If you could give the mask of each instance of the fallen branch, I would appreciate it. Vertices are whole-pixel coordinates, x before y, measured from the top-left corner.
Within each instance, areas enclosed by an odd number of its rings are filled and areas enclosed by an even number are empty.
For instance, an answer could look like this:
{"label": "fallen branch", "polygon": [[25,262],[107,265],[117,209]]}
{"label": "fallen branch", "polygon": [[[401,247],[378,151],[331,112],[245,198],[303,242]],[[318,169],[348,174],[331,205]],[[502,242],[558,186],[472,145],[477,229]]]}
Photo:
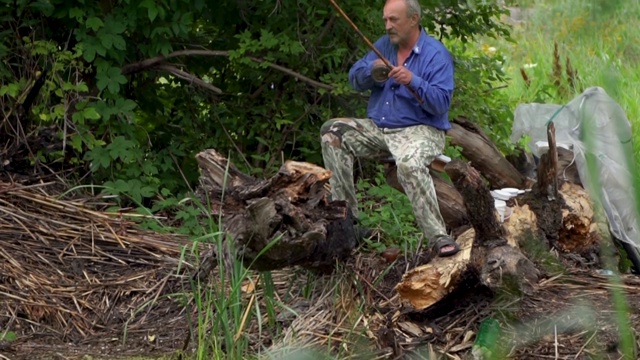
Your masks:
{"label": "fallen branch", "polygon": [[[220,56],[229,57],[230,55],[229,51],[201,50],[192,49],[190,50],[182,50],[173,52],[165,56],[158,56],[143,60],[139,62],[127,65],[122,68],[122,73],[126,75],[150,69],[162,64],[165,60],[176,57],[185,56]],[[312,79],[292,70],[256,57],[247,57],[252,61],[265,64],[269,67],[291,76],[297,79],[315,87],[330,90],[334,89],[333,85],[326,84]]]}

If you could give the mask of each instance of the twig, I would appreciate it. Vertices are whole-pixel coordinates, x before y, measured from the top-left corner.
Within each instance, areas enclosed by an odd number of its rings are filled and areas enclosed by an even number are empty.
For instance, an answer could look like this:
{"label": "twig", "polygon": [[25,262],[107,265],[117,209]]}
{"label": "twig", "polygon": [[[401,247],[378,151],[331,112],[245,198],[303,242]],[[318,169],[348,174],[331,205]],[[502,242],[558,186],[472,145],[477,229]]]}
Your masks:
{"label": "twig", "polygon": [[163,70],[168,72],[177,77],[212,91],[218,94],[222,94],[222,90],[214,86],[195,76],[184,71],[179,69],[173,65],[167,64],[161,64],[156,66],[157,69]]}
{"label": "twig", "polygon": [[574,359],[577,359],[581,354],[589,343],[590,343],[597,333],[595,330],[594,333],[592,335],[579,350],[577,354],[575,355]]}
{"label": "twig", "polygon": [[557,329],[557,325],[554,324],[554,336],[555,340],[554,343],[555,355],[555,359],[557,360],[559,355],[558,352],[558,342]]}

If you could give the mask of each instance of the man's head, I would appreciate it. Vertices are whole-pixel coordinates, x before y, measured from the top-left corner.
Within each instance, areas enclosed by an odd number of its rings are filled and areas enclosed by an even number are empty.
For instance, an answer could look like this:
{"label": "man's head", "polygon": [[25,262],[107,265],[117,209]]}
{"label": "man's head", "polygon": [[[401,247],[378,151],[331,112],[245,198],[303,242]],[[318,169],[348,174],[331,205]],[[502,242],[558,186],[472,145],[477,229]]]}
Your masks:
{"label": "man's head", "polygon": [[420,6],[417,0],[387,0],[383,10],[383,19],[385,23],[385,29],[390,38],[391,42],[396,45],[406,44],[413,40],[416,34],[419,30],[421,11]]}

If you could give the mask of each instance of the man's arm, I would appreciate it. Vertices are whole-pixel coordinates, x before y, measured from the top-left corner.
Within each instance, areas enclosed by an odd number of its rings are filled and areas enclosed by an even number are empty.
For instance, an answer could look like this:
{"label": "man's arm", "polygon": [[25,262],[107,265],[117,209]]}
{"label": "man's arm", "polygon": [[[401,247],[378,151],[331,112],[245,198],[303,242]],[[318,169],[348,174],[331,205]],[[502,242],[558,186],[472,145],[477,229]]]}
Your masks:
{"label": "man's arm", "polygon": [[[371,76],[371,72],[374,62],[381,61],[373,51],[369,51],[366,55],[355,63],[351,68],[349,72],[349,82],[354,89],[361,92],[372,89],[375,85],[382,86],[382,83],[376,83]],[[381,47],[381,38],[373,45],[382,52]]]}

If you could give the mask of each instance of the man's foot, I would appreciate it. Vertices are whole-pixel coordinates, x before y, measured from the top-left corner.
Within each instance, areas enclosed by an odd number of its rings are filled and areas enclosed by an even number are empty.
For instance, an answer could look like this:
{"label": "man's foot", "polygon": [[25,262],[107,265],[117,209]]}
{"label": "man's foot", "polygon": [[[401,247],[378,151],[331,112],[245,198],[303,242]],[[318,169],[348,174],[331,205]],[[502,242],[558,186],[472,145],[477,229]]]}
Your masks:
{"label": "man's foot", "polygon": [[440,236],[435,239],[433,247],[435,254],[439,257],[446,257],[454,255],[458,253],[460,249],[457,243],[449,235],[443,235],[445,236]]}

